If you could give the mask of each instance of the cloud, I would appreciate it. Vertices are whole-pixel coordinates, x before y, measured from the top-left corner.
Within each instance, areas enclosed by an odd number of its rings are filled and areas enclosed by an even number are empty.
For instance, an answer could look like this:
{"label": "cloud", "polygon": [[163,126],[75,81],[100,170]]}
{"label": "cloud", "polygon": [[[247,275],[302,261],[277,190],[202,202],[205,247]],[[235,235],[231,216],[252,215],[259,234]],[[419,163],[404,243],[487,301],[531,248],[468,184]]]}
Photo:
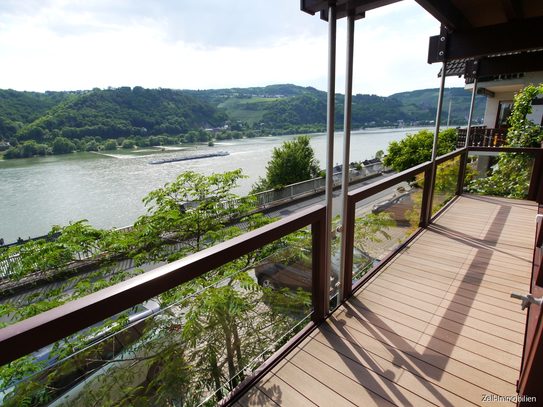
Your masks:
{"label": "cloud", "polygon": [[[328,23],[300,11],[298,2],[291,0],[238,0],[231,2],[216,0],[201,0],[197,2],[158,0],[24,0],[0,0],[0,87],[34,91],[83,89],[130,86],[201,89],[258,86],[281,83],[290,83],[327,90]],[[439,67],[426,64],[428,36],[438,34],[439,24],[413,1],[405,1],[370,12],[356,23],[354,92],[387,95],[401,91],[440,86],[436,77]],[[337,92],[343,92],[345,65],[345,19],[338,22],[337,74]]]}
{"label": "cloud", "polygon": [[96,0],[80,1],[50,0],[42,2],[31,0],[29,4],[19,1],[8,1],[7,7],[0,13],[0,18],[9,17],[20,23],[29,22],[45,28],[59,36],[82,36],[105,29],[115,31],[120,27],[130,26],[134,27],[145,26],[165,33],[164,40],[172,43],[181,42],[208,49],[220,47],[260,47],[272,44],[285,37],[297,37],[318,31],[319,22],[299,10],[299,3],[289,0],[276,0],[272,2],[261,0],[240,0],[228,2],[217,0],[200,0],[196,2],[165,0],[140,0],[136,1],[120,0]]}

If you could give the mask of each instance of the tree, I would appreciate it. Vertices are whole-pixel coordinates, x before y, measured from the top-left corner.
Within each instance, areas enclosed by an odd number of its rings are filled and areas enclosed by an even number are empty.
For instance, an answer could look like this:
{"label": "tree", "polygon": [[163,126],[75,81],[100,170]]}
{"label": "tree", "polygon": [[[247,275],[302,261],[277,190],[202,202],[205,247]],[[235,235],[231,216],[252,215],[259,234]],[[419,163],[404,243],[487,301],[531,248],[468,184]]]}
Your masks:
{"label": "tree", "polygon": [[[489,177],[476,180],[468,185],[468,190],[472,192],[490,195],[495,195],[523,199],[527,196],[534,159],[531,155],[520,153],[500,153],[498,161]],[[506,146],[517,147],[541,147],[541,142],[543,138],[543,128],[527,118],[528,114],[532,113],[531,101],[539,94],[543,92],[543,83],[538,86],[530,85],[521,90],[515,97],[512,113],[508,120],[511,126],[508,131],[506,139]]]}
{"label": "tree", "polygon": [[131,139],[128,139],[123,141],[122,146],[123,149],[131,149],[135,147],[136,143],[135,141]]}
{"label": "tree", "polygon": [[37,143],[33,140],[28,140],[21,146],[20,153],[21,158],[28,158],[37,155]]}
{"label": "tree", "polygon": [[112,139],[110,139],[106,141],[104,145],[104,150],[116,150],[117,148],[117,144],[116,140]]}
{"label": "tree", "polygon": [[[112,389],[122,389],[135,404],[150,405],[150,397],[158,398],[157,405],[168,405],[173,400],[183,400],[183,405],[199,404],[205,396],[215,393],[215,401],[222,399],[224,390],[234,388],[244,377],[243,370],[277,341],[307,315],[308,293],[295,296],[263,290],[248,273],[250,267],[279,249],[300,241],[305,233],[299,232],[264,247],[161,295],[157,301],[170,310],[138,327],[139,335],[127,344],[123,342],[133,334],[133,330],[124,331],[130,312],[124,313],[100,326],[81,332],[54,345],[49,352],[50,360],[38,361],[33,354],[0,369],[0,382],[16,384],[16,389],[2,400],[7,405],[39,405],[56,399],[62,387],[70,388],[71,371],[87,372],[86,386],[68,405],[84,406],[99,402],[103,405],[113,405],[117,402]],[[51,232],[63,232],[56,241],[32,241],[0,253],[0,263],[12,259],[8,273],[15,279],[55,270],[59,278],[69,274],[80,254],[88,254],[86,261],[94,262],[95,271],[71,282],[67,280],[56,290],[43,290],[18,302],[4,303],[0,309],[4,315],[13,315],[15,320],[23,319],[90,293],[140,272],[117,269],[119,260],[135,257],[139,261],[170,261],[241,234],[246,230],[229,224],[242,215],[247,229],[254,229],[272,221],[259,214],[247,215],[252,203],[251,199],[230,201],[234,196],[230,191],[241,176],[241,170],[208,176],[192,173],[181,175],[175,182],[149,194],[144,201],[150,206],[148,215],[139,218],[132,232],[95,230],[81,221]],[[117,332],[125,346],[123,351],[115,351],[114,336],[87,348],[88,340],[108,330]],[[142,370],[149,384],[139,385],[133,381]],[[92,376],[104,364],[108,367],[107,375]],[[48,367],[52,360],[64,360],[54,369]],[[75,285],[69,296],[65,289],[68,284]],[[44,368],[46,374],[29,375]],[[75,356],[70,354],[75,350],[81,351]]]}
{"label": "tree", "polygon": [[[399,141],[394,141],[389,143],[388,152],[387,156],[383,159],[383,164],[390,167],[399,172],[403,171],[430,160],[433,147],[434,133],[428,130],[422,130],[415,134],[407,134],[405,138]],[[437,157],[453,151],[456,149],[457,135],[456,129],[447,129],[439,133],[438,140]]]}
{"label": "tree", "polygon": [[198,132],[194,131],[189,131],[184,137],[184,142],[187,143],[191,143],[195,142],[198,138],[199,137]]}
{"label": "tree", "polygon": [[305,135],[295,138],[291,141],[285,141],[280,148],[274,148],[271,159],[266,168],[266,178],[259,178],[259,180],[253,187],[253,192],[258,192],[284,185],[288,185],[317,177],[320,171],[318,159],[316,161],[314,151],[310,144],[310,137]]}
{"label": "tree", "polygon": [[53,153],[56,154],[65,154],[70,153],[76,150],[76,146],[71,141],[66,138],[62,137],[58,137],[54,140],[53,145]]}
{"label": "tree", "polygon": [[86,144],[85,152],[86,151],[99,151],[100,147],[99,143],[97,143],[93,138],[91,141]]}
{"label": "tree", "polygon": [[[171,261],[184,256],[188,253],[202,250],[210,244],[206,234],[221,230],[231,221],[247,215],[254,206],[254,197],[238,197],[230,191],[236,186],[239,179],[246,178],[239,169],[233,171],[207,176],[190,171],[183,173],[177,177],[176,181],[149,193],[143,200],[148,209],[148,214],[141,216],[135,224],[135,229],[139,234],[138,239],[141,245],[154,247],[149,253],[145,254],[146,260],[153,260],[157,259]],[[180,243],[182,247],[174,247],[171,243]]]}

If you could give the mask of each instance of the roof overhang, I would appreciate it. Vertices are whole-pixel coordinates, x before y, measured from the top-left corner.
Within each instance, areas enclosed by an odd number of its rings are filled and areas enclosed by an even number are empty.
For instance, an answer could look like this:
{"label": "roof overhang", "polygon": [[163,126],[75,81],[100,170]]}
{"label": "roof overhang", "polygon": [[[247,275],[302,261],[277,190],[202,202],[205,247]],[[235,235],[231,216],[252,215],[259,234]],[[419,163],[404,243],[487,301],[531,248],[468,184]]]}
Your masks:
{"label": "roof overhang", "polygon": [[[428,63],[448,62],[447,75],[457,74],[461,64],[465,64],[465,78],[477,78],[539,71],[543,71],[543,9],[543,1],[520,0],[415,0],[443,24],[440,35],[430,37]],[[461,63],[450,63],[456,61]]]}
{"label": "roof overhang", "polygon": [[[451,75],[463,74],[457,71],[465,62],[467,77],[482,77],[526,72],[543,71],[543,52],[532,53],[528,51],[543,50],[543,1],[539,0],[417,0],[415,1],[442,24],[441,34],[430,38],[428,63],[458,61],[463,61],[460,65],[456,64]],[[386,6],[402,0],[300,0],[301,10],[312,15],[319,13],[322,20],[328,21],[328,15],[331,4],[335,4],[338,19],[351,15],[356,19],[364,18],[366,11]],[[474,76],[472,67],[470,60],[476,60],[478,67]]]}
{"label": "roof overhang", "polygon": [[[543,49],[543,17],[536,17],[531,19],[522,20],[465,30],[454,31],[431,37],[428,58],[428,63],[474,58],[525,51]],[[445,45],[444,53],[440,53],[444,41]]]}
{"label": "roof overhang", "polygon": [[331,3],[336,3],[337,17],[339,19],[352,15],[357,19],[365,18],[365,12],[377,8],[401,1],[402,0],[339,0],[335,1],[325,0],[300,0],[300,6],[301,10],[309,14],[314,15],[320,12],[320,18],[328,22],[328,11]]}

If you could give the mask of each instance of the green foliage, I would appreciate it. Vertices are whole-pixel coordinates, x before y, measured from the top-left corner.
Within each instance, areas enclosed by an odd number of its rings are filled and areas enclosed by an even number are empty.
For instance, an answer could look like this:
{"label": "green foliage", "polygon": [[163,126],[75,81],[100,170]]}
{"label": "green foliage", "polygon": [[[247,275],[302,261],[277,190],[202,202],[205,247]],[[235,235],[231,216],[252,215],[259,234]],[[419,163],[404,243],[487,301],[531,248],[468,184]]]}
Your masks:
{"label": "green foliage", "polygon": [[151,89],[122,87],[117,89],[95,90],[86,94],[76,96],[52,108],[48,113],[24,128],[16,135],[19,140],[45,138],[55,130],[59,130],[62,136],[69,139],[80,138],[90,135],[109,139],[137,135],[152,135],[167,134],[171,136],[178,135],[199,127],[206,123],[213,125],[222,125],[227,118],[224,113],[204,102],[180,92],[169,89]]}
{"label": "green foliage", "polygon": [[[383,164],[390,167],[399,172],[403,171],[430,160],[431,159],[434,136],[434,132],[427,130],[422,130],[415,134],[407,134],[405,138],[399,141],[394,141],[389,143],[388,152],[387,156],[383,159]],[[438,140],[437,157],[453,151],[456,149],[457,133],[455,129],[447,129],[439,133]]]}
{"label": "green foliage", "polygon": [[[299,248],[309,242],[308,233],[302,230],[263,247],[162,294],[158,300],[164,310],[158,315],[128,328],[129,310],[99,326],[74,335],[53,345],[49,352],[50,360],[38,361],[33,354],[0,368],[0,382],[16,386],[3,400],[5,406],[41,405],[56,399],[65,388],[71,388],[76,371],[86,375],[83,387],[66,405],[81,407],[99,404],[104,406],[125,405],[129,400],[134,405],[198,405],[207,397],[212,396],[208,404],[214,404],[244,379],[246,375],[299,330],[310,309],[310,293],[264,290],[254,280],[251,270],[262,260],[270,258],[281,249],[290,248],[292,253],[300,253]],[[20,320],[109,286],[141,272],[119,268],[123,259],[135,259],[139,263],[150,261],[169,262],[273,222],[261,214],[251,214],[252,200],[238,199],[230,192],[242,176],[240,170],[206,176],[190,172],[179,176],[176,181],[150,193],[143,201],[149,206],[148,214],[139,218],[133,231],[97,230],[81,221],[62,228],[56,226],[51,233],[62,232],[56,241],[31,241],[0,253],[0,262],[9,262],[11,278],[20,279],[38,274],[61,278],[69,276],[79,263],[92,263],[92,271],[63,280],[56,287],[2,303],[0,316],[10,316],[13,321]],[[369,234],[378,233],[387,238],[386,229],[394,222],[385,216],[371,215],[357,226],[358,240],[374,240]],[[95,342],[105,331],[115,334]],[[244,229],[230,224],[240,218]],[[50,366],[53,360],[62,361],[54,367]]]}
{"label": "green foliage", "polygon": [[[421,113],[426,109],[428,113],[427,120],[434,120],[437,112],[437,106],[439,95],[439,88],[434,88],[430,89],[424,89],[398,93],[388,96],[399,101],[404,105],[402,109],[408,111],[412,109]],[[466,125],[465,117],[469,114],[471,102],[471,93],[466,91],[462,86],[457,88],[445,88],[443,98],[443,102],[442,113],[443,117],[447,117],[449,110],[449,101],[452,100],[451,109],[451,124],[455,124]],[[484,117],[486,104],[486,98],[481,95],[476,95],[474,110],[474,118],[480,118]]]}
{"label": "green foliage", "polygon": [[106,141],[103,148],[105,150],[116,150],[118,146],[116,140],[112,139],[110,139]]}
{"label": "green foliage", "polygon": [[[239,169],[234,171],[207,176],[190,171],[179,175],[176,181],[149,193],[143,200],[148,209],[148,214],[141,216],[135,224],[138,235],[139,247],[150,246],[154,247],[144,257],[149,256],[150,260],[158,259],[171,261],[184,256],[188,253],[202,250],[210,244],[206,234],[222,230],[227,223],[244,216],[255,206],[251,197],[240,198],[230,192],[236,186],[239,179],[246,178]],[[170,245],[174,242],[184,243],[179,249]]]}
{"label": "green foliage", "polygon": [[[518,153],[500,153],[499,159],[490,176],[476,180],[469,184],[467,188],[471,192],[490,195],[495,195],[523,199],[527,196],[534,159],[533,155]],[[532,112],[531,102],[538,94],[543,93],[543,83],[538,86],[528,85],[515,96],[513,109],[509,121],[510,125],[505,144],[512,147],[540,147],[543,136],[543,129],[532,121],[527,119],[527,115]]]}
{"label": "green foliage", "polygon": [[100,145],[101,144],[97,143],[94,139],[87,144],[86,145],[85,151],[99,151],[100,147]]}
{"label": "green foliage", "polygon": [[367,247],[368,242],[376,242],[378,243],[383,241],[383,239],[389,240],[392,238],[388,233],[388,229],[396,227],[396,221],[387,213],[382,212],[377,215],[370,213],[356,219],[355,223],[354,246],[365,253],[368,249]]}
{"label": "green foliage", "polygon": [[53,145],[53,153],[56,154],[63,154],[70,153],[76,150],[76,146],[69,140],[63,137],[58,137],[54,140]]}
{"label": "green foliage", "polygon": [[253,186],[253,192],[263,191],[274,188],[278,186],[292,184],[317,177],[320,170],[318,160],[315,159],[314,151],[310,144],[310,137],[306,136],[300,136],[290,141],[285,141],[280,148],[274,148],[271,159],[266,168],[266,179],[260,178],[258,182]]}
{"label": "green foliage", "polygon": [[130,149],[134,148],[136,144],[134,140],[128,139],[129,140],[124,140],[122,144],[122,148],[125,149]]}
{"label": "green foliage", "polygon": [[30,140],[20,144],[16,143],[16,147],[10,147],[3,155],[4,159],[29,158],[35,156],[43,156],[53,154],[52,149],[48,145],[44,144],[37,144],[34,140]]}
{"label": "green foliage", "polygon": [[[255,128],[265,128],[276,134],[304,134],[314,132],[325,131],[327,93],[310,87],[306,88],[288,84],[254,88],[237,88],[212,90],[184,91],[196,97],[201,98],[227,112],[229,116],[247,123]],[[429,89],[421,91],[406,92],[385,97],[359,94],[352,97],[352,127],[371,126],[388,126],[402,120],[407,124],[411,123],[426,124],[435,119],[438,94],[439,89]],[[448,88],[445,93],[445,100],[453,99],[452,120],[454,124],[465,124],[465,116],[469,113],[471,95],[462,88]],[[344,96],[339,94],[336,97],[336,108],[335,121],[341,125],[343,121],[344,107]],[[476,108],[480,115],[484,114],[485,98],[477,95]],[[443,110],[449,110],[447,105]]]}

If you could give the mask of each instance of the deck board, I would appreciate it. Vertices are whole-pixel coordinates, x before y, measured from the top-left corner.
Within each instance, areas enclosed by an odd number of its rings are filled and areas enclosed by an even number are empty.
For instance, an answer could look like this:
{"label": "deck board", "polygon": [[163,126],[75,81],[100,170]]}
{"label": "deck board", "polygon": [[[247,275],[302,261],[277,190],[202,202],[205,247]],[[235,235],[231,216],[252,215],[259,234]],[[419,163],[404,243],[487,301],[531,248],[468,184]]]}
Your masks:
{"label": "deck board", "polygon": [[[483,394],[514,396],[522,354],[526,314],[520,308],[520,302],[509,297],[511,291],[529,292],[537,206],[532,202],[466,194],[443,212],[437,221],[415,239],[382,270],[320,326],[239,401],[240,406],[426,406],[482,406]],[[514,405],[510,403],[493,403],[493,405]]]}

